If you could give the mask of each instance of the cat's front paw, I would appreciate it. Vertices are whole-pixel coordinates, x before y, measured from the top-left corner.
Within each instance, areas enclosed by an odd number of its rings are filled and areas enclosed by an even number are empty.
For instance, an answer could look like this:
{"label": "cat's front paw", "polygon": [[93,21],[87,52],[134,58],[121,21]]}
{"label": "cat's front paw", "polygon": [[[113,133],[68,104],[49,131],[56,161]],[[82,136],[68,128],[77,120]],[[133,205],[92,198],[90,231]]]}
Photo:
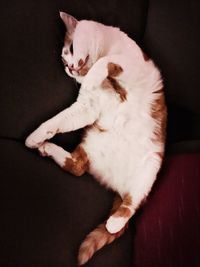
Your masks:
{"label": "cat's front paw", "polygon": [[40,147],[46,139],[45,140],[44,135],[42,135],[37,132],[33,132],[33,133],[29,135],[25,141],[25,145],[30,148],[34,148],[32,149]]}
{"label": "cat's front paw", "polygon": [[52,130],[51,131],[47,128],[43,126],[41,126],[32,133],[28,136],[25,142],[25,145],[30,148],[37,148],[41,146],[45,141],[51,138],[55,135],[56,132]]}

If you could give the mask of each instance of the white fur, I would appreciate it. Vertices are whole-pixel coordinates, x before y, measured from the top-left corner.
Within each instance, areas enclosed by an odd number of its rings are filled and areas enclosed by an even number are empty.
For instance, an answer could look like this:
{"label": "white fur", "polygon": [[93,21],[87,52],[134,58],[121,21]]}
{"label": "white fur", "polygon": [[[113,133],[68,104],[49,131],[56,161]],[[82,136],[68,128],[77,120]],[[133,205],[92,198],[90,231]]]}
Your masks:
{"label": "white fur", "polygon": [[65,164],[67,158],[69,158],[71,159],[72,157],[70,153],[66,151],[62,148],[52,143],[48,142],[44,142],[38,149],[42,157],[43,156],[47,156],[53,158],[58,165],[63,168]]}
{"label": "white fur", "polygon": [[118,217],[110,216],[110,217],[107,221],[106,225],[106,229],[112,234],[119,232],[124,226],[127,222],[130,219],[126,217]]}
{"label": "white fur", "polygon": [[[122,197],[128,193],[131,195],[133,204],[132,207],[133,214],[141,202],[148,194],[151,188],[161,164],[161,160],[156,152],[163,152],[164,148],[164,144],[156,143],[152,141],[156,124],[155,120],[151,116],[152,103],[158,96],[154,91],[159,90],[162,86],[162,81],[158,70],[151,60],[145,61],[141,50],[135,42],[117,28],[110,27],[91,21],[79,21],[73,34],[74,55],[65,55],[66,46],[63,49],[62,55],[69,64],[74,64],[74,68],[78,67],[78,62],[80,58],[85,59],[89,53],[89,60],[87,64],[90,69],[88,73],[85,77],[80,77],[75,71],[71,75],[67,67],[65,69],[68,75],[72,76],[82,83],[77,101],[71,106],[43,124],[26,139],[26,146],[33,148],[39,147],[44,141],[50,138],[58,132],[62,133],[76,130],[91,124],[96,121],[106,131],[100,132],[94,128],[89,131],[85,140],[82,145],[88,156],[90,164],[90,168],[89,172],[101,182],[119,193]],[[101,84],[108,74],[107,65],[110,62],[118,64],[122,67],[123,71],[117,79],[120,84],[127,92],[127,101],[121,102],[118,94],[113,90],[109,90],[102,89]],[[112,233],[120,230],[126,223],[125,219],[110,218],[107,223],[107,229]],[[59,152],[55,146],[50,153],[59,165],[63,164],[63,156],[58,156]],[[65,155],[63,151],[60,155]]]}

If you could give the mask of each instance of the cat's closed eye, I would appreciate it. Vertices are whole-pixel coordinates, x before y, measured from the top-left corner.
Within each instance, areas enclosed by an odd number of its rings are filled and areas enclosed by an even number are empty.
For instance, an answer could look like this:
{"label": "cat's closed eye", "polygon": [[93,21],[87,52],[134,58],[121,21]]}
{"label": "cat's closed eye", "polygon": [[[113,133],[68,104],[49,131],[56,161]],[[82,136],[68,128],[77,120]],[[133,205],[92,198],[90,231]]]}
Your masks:
{"label": "cat's closed eye", "polygon": [[71,54],[73,55],[73,44],[71,44],[69,49]]}

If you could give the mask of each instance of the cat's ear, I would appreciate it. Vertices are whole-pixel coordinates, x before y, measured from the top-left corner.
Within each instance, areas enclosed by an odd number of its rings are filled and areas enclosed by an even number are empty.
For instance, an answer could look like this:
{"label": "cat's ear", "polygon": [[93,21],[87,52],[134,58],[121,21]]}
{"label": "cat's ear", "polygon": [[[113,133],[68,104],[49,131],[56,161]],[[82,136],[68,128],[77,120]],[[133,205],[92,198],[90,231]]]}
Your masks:
{"label": "cat's ear", "polygon": [[75,29],[78,22],[74,17],[64,12],[60,12],[60,16],[65,25],[67,30],[69,34],[73,33]]}

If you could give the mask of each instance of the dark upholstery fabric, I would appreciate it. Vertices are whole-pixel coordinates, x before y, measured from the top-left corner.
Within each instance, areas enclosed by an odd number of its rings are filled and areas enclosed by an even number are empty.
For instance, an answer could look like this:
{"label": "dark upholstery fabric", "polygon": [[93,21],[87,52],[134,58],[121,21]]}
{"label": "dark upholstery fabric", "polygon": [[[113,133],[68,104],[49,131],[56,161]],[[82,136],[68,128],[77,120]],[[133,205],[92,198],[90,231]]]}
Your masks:
{"label": "dark upholstery fabric", "polygon": [[[199,45],[200,41],[199,20],[200,2],[195,0],[162,1],[158,0],[124,0],[98,1],[88,0],[82,1],[57,0],[47,1],[20,0],[18,1],[1,1],[0,6],[0,126],[0,149],[1,153],[0,168],[0,266],[40,267],[75,267],[78,247],[86,234],[106,218],[112,202],[113,194],[108,192],[89,175],[77,178],[60,170],[51,160],[41,158],[38,154],[25,148],[24,143],[25,137],[41,123],[74,102],[78,93],[77,85],[64,72],[60,57],[65,29],[59,18],[59,10],[65,11],[80,19],[91,19],[119,27],[135,39],[154,60],[163,73],[169,115],[167,151],[175,153],[200,151],[200,100],[199,80],[200,74]],[[188,155],[168,156],[158,180],[146,204],[131,221],[131,226],[124,236],[98,253],[86,266],[104,267],[199,267],[200,263],[198,254],[199,240],[199,174],[200,157],[198,153]],[[72,151],[80,141],[82,130],[57,136],[53,141]]]}
{"label": "dark upholstery fabric", "polygon": [[[0,210],[1,214],[0,227],[0,266],[51,266],[55,267],[70,266],[76,266],[77,249],[86,234],[106,218],[112,202],[113,194],[107,191],[88,175],[78,178],[64,172],[49,159],[41,159],[35,152],[30,153],[21,143],[13,141],[0,141],[0,149],[4,156],[1,162]],[[200,171],[200,153],[184,155],[174,155],[166,159],[162,170],[147,202],[131,221],[129,229],[119,240],[101,250],[86,266],[98,267],[102,266],[113,267],[129,266],[146,267],[175,267],[200,266],[200,260],[198,251],[200,236],[199,229],[200,187],[199,183]]]}
{"label": "dark upholstery fabric", "polygon": [[[84,175],[78,178],[63,171],[49,159],[41,159],[37,154],[26,149],[22,143],[11,141],[0,141],[0,151],[4,156],[1,161],[0,174],[1,179],[0,194],[0,212],[1,216],[0,223],[0,266],[4,267],[9,266],[30,267],[28,266],[57,267],[77,267],[76,261],[78,248],[80,244],[89,232],[106,219],[111,207],[113,198],[113,194],[101,186],[89,175]],[[132,267],[132,234],[130,228],[118,241],[102,250],[89,262],[87,266],[94,267],[100,266],[113,267]]]}
{"label": "dark upholstery fabric", "polygon": [[1,80],[0,101],[1,111],[0,115],[1,123],[0,136],[21,139],[23,138],[41,123],[69,105],[75,101],[78,92],[72,80],[65,75],[60,58],[62,43],[62,37],[60,31],[62,29],[64,35],[64,30],[59,22],[59,17],[58,8],[53,3],[53,1],[24,1],[15,3],[8,1],[3,4],[1,11],[1,37],[3,36],[1,43],[1,72],[2,76]]}
{"label": "dark upholstery fabric", "polygon": [[168,143],[171,143],[190,140],[200,140],[200,86],[199,82],[200,72],[200,52],[199,48],[200,38],[200,18],[199,14],[200,6],[200,1],[186,1],[180,0],[171,2],[156,0],[150,0],[149,4],[146,27],[144,36],[143,45],[146,51],[155,61],[161,70],[164,78],[165,89],[168,106],[169,117],[168,120]]}
{"label": "dark upholstery fabric", "polygon": [[200,257],[199,253],[200,243],[200,226],[199,228],[200,217],[200,153],[195,154],[190,154],[174,155],[166,158],[163,168],[146,204],[138,213],[136,217],[132,222],[135,223],[136,233],[134,237],[134,260],[133,267],[187,267],[189,266],[196,267],[200,266]]}

